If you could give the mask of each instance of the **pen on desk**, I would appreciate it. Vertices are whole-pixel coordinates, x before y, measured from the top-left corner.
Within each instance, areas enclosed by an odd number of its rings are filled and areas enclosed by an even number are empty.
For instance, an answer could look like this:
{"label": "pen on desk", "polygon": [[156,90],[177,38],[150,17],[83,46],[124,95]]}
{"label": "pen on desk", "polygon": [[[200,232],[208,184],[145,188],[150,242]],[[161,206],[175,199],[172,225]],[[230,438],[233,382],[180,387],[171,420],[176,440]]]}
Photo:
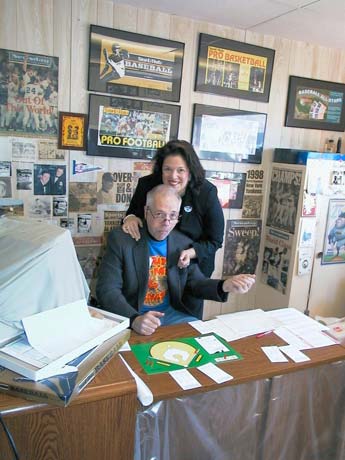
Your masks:
{"label": "pen on desk", "polygon": [[269,331],[263,332],[256,335],[256,338],[259,338],[270,334],[274,332],[275,331],[271,330]]}
{"label": "pen on desk", "polygon": [[201,354],[197,356],[196,361],[197,362],[198,362],[202,359],[203,355]]}
{"label": "pen on desk", "polygon": [[162,365],[170,367],[170,364],[166,362],[156,361],[156,363]]}

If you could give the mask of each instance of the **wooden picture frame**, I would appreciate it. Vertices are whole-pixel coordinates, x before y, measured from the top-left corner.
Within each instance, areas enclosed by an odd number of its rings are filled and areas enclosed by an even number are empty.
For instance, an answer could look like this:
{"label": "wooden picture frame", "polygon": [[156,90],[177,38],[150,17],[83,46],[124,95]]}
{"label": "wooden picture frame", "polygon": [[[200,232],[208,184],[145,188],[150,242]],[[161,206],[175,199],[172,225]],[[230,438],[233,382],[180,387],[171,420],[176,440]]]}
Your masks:
{"label": "wooden picture frame", "polygon": [[87,115],[85,114],[68,112],[59,112],[59,125],[58,148],[66,150],[79,150],[86,151],[86,141],[87,119]]}
{"label": "wooden picture frame", "polygon": [[345,84],[320,80],[306,78],[294,76],[290,76],[289,81],[288,96],[286,112],[285,126],[314,129],[337,131],[342,132],[345,128]]}
{"label": "wooden picture frame", "polygon": [[197,63],[197,68],[195,86],[195,91],[198,91],[232,97],[254,100],[260,102],[269,102],[269,96],[274,62],[275,50],[206,34],[201,33],[199,37],[199,45]]}
{"label": "wooden picture frame", "polygon": [[205,160],[227,161],[260,164],[262,157],[267,115],[264,113],[254,112],[228,108],[195,104],[194,111],[192,139],[192,143],[200,159]]}
{"label": "wooden picture frame", "polygon": [[90,34],[88,87],[90,91],[154,99],[159,99],[174,102],[179,102],[184,50],[184,43],[125,31],[108,28],[95,25],[90,25]]}
{"label": "wooden picture frame", "polygon": [[172,139],[177,139],[179,123],[180,106],[176,105],[150,101],[101,95],[90,94],[89,101],[89,121],[87,155],[141,159],[152,159],[156,150]]}

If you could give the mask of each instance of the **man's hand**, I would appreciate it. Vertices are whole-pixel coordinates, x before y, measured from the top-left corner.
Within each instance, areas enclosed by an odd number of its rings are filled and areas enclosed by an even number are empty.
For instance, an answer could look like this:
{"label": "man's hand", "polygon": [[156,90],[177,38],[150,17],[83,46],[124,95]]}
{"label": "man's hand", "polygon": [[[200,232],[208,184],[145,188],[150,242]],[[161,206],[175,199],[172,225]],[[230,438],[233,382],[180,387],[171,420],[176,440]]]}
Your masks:
{"label": "man's hand", "polygon": [[238,294],[243,294],[248,292],[255,283],[256,275],[246,274],[240,274],[231,277],[225,280],[222,287],[223,291]]}
{"label": "man's hand", "polygon": [[157,311],[150,311],[146,313],[135,318],[132,324],[132,329],[139,334],[144,335],[150,335],[155,332],[156,329],[161,325],[160,318],[164,316],[164,313]]}
{"label": "man's hand", "polygon": [[139,227],[143,228],[143,223],[141,219],[133,215],[134,216],[128,216],[122,226],[122,230],[126,233],[128,233],[131,237],[137,241],[140,240],[140,234]]}

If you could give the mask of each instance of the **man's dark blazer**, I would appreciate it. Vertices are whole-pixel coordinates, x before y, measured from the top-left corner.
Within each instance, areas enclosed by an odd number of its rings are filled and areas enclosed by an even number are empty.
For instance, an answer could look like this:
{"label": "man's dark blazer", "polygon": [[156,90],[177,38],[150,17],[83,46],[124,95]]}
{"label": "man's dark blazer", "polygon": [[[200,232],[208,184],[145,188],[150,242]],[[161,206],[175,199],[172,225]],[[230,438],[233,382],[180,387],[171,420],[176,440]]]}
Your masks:
{"label": "man's dark blazer", "polygon": [[[129,318],[133,318],[138,315],[138,311],[143,303],[147,291],[149,271],[148,232],[144,227],[141,231],[141,239],[137,242],[119,228],[110,232],[107,243],[107,248],[100,267],[96,289],[97,300],[101,308]],[[228,294],[222,292],[219,288],[220,280],[209,279],[204,276],[196,263],[191,263],[189,267],[184,269],[179,269],[177,265],[180,253],[184,249],[189,247],[191,240],[180,232],[173,230],[168,237],[167,273],[170,304],[175,309],[200,318],[203,311],[195,311],[195,308],[184,303],[184,294],[189,293],[195,297],[223,302],[227,300]]]}

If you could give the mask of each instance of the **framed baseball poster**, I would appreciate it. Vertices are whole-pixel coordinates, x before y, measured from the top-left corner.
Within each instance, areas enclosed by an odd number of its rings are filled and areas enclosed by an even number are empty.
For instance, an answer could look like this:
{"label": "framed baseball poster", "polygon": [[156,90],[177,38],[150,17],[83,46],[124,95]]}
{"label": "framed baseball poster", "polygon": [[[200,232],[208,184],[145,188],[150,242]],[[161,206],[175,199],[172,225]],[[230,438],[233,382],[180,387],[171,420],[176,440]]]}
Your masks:
{"label": "framed baseball poster", "polygon": [[179,102],[184,49],[184,43],[120,30],[91,25],[90,34],[88,89],[92,91],[105,93],[165,100],[175,102]]}
{"label": "framed baseball poster", "polygon": [[92,155],[140,159],[152,159],[156,150],[172,139],[176,139],[178,134],[180,107],[176,105],[135,99],[90,94],[89,103],[89,120],[87,154]]}
{"label": "framed baseball poster", "polygon": [[246,111],[228,108],[195,104],[194,107],[194,115],[192,139],[192,143],[200,159],[205,160],[227,161],[260,164],[262,156],[267,114],[263,113]]}
{"label": "framed baseball poster", "polygon": [[337,131],[342,132],[345,128],[345,84],[298,77],[290,75],[289,82],[288,99],[285,122],[285,126],[313,129]]}
{"label": "framed baseball poster", "polygon": [[195,89],[197,91],[253,100],[263,102],[268,102],[275,54],[275,50],[206,34],[201,33],[199,39],[199,49],[198,53]]}

